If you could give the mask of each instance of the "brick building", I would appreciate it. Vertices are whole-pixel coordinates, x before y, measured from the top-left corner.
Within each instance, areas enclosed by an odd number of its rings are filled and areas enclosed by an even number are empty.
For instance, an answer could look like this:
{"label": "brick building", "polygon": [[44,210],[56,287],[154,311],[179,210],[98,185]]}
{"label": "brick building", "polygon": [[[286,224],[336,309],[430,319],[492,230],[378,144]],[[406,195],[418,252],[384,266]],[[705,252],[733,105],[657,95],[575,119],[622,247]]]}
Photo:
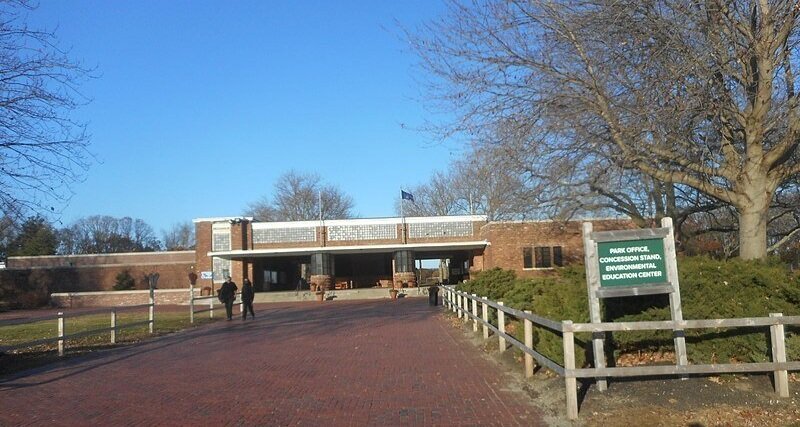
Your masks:
{"label": "brick building", "polygon": [[[295,290],[303,278],[308,284],[308,288],[342,289],[376,287],[417,287],[417,269],[419,260],[442,260],[444,267],[438,277],[442,281],[455,282],[468,278],[471,273],[496,267],[515,270],[521,276],[534,276],[572,262],[583,262],[581,222],[531,221],[488,222],[485,216],[447,216],[282,222],[255,222],[249,217],[202,218],[194,220],[196,227],[196,268],[199,275],[198,286],[216,288],[228,273],[239,284],[245,276],[251,279],[257,291]],[[630,222],[622,220],[594,220],[594,230],[630,228]]]}
{"label": "brick building", "polygon": [[115,283],[116,275],[122,271],[127,271],[135,281],[134,287],[138,289],[147,289],[146,274],[159,273],[159,288],[183,288],[187,286],[187,273],[193,269],[195,261],[195,251],[166,251],[158,252],[38,256],[8,257],[3,273],[21,272],[49,278],[46,280],[55,284],[53,291],[65,291],[72,292],[110,290]]}
{"label": "brick building", "polygon": [[[0,268],[0,305],[31,306],[47,303],[50,294],[112,290],[118,272],[127,270],[136,281],[136,289],[147,289],[146,274],[159,273],[158,290],[185,289],[188,285],[188,274],[193,271],[198,275],[197,288],[218,288],[227,273],[239,284],[246,275],[259,292],[296,290],[300,281],[303,289],[321,287],[329,289],[418,286],[420,260],[433,260],[438,267],[429,281],[458,282],[479,271],[496,267],[515,270],[521,278],[544,274],[560,266],[583,261],[581,222],[533,221],[488,222],[485,216],[447,216],[282,222],[259,222],[247,217],[200,218],[195,220],[197,246],[194,251],[23,257],[9,257],[5,268]],[[595,230],[631,228],[632,224],[626,220],[592,220]]]}
{"label": "brick building", "polygon": [[[9,257],[4,268],[0,269],[0,307],[34,307],[52,302],[51,295],[55,293],[67,293],[101,291],[111,290],[115,284],[117,274],[126,270],[134,280],[134,288],[140,290],[148,288],[147,274],[159,273],[157,289],[167,289],[186,288],[188,284],[187,274],[193,269],[195,261],[195,251],[175,251],[173,252],[159,252],[42,256]],[[136,296],[138,302],[142,302],[141,296]],[[123,299],[117,302],[121,304],[127,300]]]}

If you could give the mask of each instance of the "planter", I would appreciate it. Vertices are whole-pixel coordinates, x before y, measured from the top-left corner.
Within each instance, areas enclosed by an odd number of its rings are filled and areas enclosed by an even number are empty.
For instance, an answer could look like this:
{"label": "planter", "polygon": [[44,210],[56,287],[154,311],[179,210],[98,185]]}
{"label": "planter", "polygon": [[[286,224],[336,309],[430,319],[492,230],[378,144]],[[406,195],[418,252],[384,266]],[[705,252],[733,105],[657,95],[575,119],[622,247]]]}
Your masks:
{"label": "planter", "polygon": [[316,299],[319,302],[323,302],[324,300],[324,296],[325,292],[323,291],[315,291]]}
{"label": "planter", "polygon": [[390,293],[391,299],[397,299],[397,297],[399,290],[397,289],[390,289]]}

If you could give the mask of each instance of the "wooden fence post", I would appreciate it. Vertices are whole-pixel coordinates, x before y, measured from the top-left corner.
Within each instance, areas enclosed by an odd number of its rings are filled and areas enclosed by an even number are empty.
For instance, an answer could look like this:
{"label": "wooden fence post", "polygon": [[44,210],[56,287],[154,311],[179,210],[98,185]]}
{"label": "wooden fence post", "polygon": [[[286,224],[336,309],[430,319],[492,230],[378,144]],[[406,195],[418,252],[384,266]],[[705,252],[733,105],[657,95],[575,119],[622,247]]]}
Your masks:
{"label": "wooden fence post", "polygon": [[[772,359],[774,363],[785,363],[786,360],[784,324],[770,325]],[[787,370],[776,369],[773,374],[776,394],[777,392],[780,397],[789,398],[788,381],[788,374]],[[769,313],[770,317],[778,318],[783,316],[782,313]]]}
{"label": "wooden fence post", "polygon": [[[488,324],[489,320],[488,315],[488,306],[489,305],[484,302],[482,302],[482,317],[484,322],[483,327],[483,335],[484,339],[488,339],[489,337],[489,331]],[[487,298],[485,295],[483,298],[485,301]]]}
{"label": "wooden fence post", "polygon": [[476,332],[478,331],[478,322],[477,299],[476,301],[477,296],[476,294],[472,294],[472,303],[473,325],[473,331]]}
{"label": "wooden fence post", "polygon": [[464,313],[464,305],[465,301],[462,295],[458,294],[457,293],[458,305],[458,315],[459,319],[463,319]]}
{"label": "wooden fence post", "polygon": [[[593,231],[593,225],[589,221],[582,224],[582,231],[584,247],[587,285],[590,319],[592,323],[601,323],[600,300],[596,293],[599,287],[600,277],[598,260],[599,260],[596,243],[590,237]],[[606,332],[592,332],[592,344],[595,368],[606,368],[604,344],[606,336]],[[607,388],[607,380],[599,376],[596,381],[598,391],[605,391]]]}
{"label": "wooden fence post", "polygon": [[571,330],[572,320],[562,321],[563,331],[563,347],[564,357],[565,379],[566,403],[567,419],[574,420],[578,418],[577,389],[577,382],[573,371],[575,368],[575,357],[574,334]]}
{"label": "wooden fence post", "polygon": [[64,356],[64,345],[65,325],[64,312],[58,312],[57,324],[58,324],[58,356]]}
{"label": "wooden fence post", "polygon": [[112,307],[111,314],[111,344],[116,344],[117,318],[116,313],[116,309]]}
{"label": "wooden fence post", "polygon": [[[503,353],[506,349],[506,339],[501,335],[506,333],[505,326],[505,313],[500,309],[498,309],[498,329],[502,334],[498,334],[499,340],[499,350]],[[502,302],[498,302],[498,305],[502,307],[505,304]]]}
{"label": "wooden fence post", "polygon": [[193,324],[194,322],[194,285],[190,283],[189,290],[189,297],[190,319],[190,323]]}
{"label": "wooden fence post", "polygon": [[[532,349],[533,344],[533,340],[532,321],[528,319],[524,319],[524,343],[526,347]],[[524,356],[525,366],[525,376],[529,378],[533,376],[534,365],[532,356],[526,352]],[[531,311],[525,309],[525,313],[531,314]]]}
{"label": "wooden fence post", "polygon": [[214,298],[209,298],[209,318],[213,318],[214,310]]}
{"label": "wooden fence post", "polygon": [[463,307],[463,322],[466,323],[469,321],[470,303],[470,299],[467,294],[464,294],[463,297],[464,306]]}
{"label": "wooden fence post", "polygon": [[[673,291],[669,295],[671,315],[672,320],[677,322],[683,320],[680,289],[677,264],[673,256],[666,255],[669,254],[675,254],[675,244],[672,218],[668,217],[661,218],[661,226],[670,230],[669,235],[663,238],[665,258],[665,264],[668,280],[673,286]],[[685,340],[685,331],[681,329],[677,329],[673,331],[676,360],[678,366],[688,366],[688,357]],[[688,376],[683,375],[681,379],[688,380]]]}
{"label": "wooden fence post", "polygon": [[154,331],[154,309],[155,301],[154,292],[154,288],[151,284],[149,294],[149,332],[151,335]]}

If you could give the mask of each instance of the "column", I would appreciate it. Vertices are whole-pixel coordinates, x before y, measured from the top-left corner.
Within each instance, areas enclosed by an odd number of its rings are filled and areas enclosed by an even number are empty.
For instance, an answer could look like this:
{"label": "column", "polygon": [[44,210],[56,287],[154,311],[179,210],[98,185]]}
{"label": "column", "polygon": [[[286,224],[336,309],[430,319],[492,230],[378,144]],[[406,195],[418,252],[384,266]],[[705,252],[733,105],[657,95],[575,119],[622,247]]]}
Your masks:
{"label": "column", "polygon": [[316,253],[311,255],[311,262],[310,267],[311,271],[310,280],[311,291],[319,289],[326,290],[332,289],[332,286],[335,275],[334,257],[333,254],[323,252],[321,253]]}
{"label": "column", "polygon": [[417,287],[415,269],[414,265],[415,261],[415,255],[413,251],[407,250],[402,250],[400,251],[396,251],[393,255],[395,271],[393,273],[394,288],[411,287]]}

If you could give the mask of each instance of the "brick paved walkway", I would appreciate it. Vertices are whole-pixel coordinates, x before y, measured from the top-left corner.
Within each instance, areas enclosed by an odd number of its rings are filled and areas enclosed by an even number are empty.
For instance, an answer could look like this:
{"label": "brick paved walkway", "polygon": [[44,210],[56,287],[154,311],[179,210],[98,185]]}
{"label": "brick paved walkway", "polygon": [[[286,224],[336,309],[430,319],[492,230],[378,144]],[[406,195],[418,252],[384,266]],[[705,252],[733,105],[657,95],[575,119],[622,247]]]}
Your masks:
{"label": "brick paved walkway", "polygon": [[223,321],[139,345],[74,358],[9,378],[0,378],[0,425],[38,424],[75,425],[398,425],[540,425],[540,416],[528,396],[507,390],[502,383],[503,374],[439,316],[442,307],[432,308],[422,299],[396,300],[261,305],[256,321]]}

